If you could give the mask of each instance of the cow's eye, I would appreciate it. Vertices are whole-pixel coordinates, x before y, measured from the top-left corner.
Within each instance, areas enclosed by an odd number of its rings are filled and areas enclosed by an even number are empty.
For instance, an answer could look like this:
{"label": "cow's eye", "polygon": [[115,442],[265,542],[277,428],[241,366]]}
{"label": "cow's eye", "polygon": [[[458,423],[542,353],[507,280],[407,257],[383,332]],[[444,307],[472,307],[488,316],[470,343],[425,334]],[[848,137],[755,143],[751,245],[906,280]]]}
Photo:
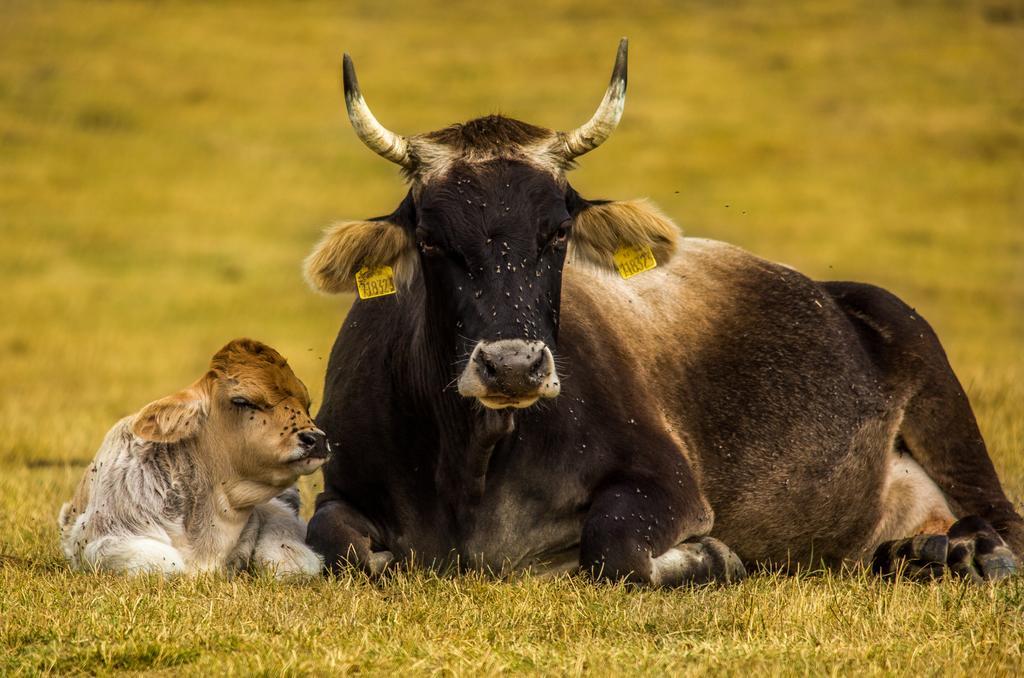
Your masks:
{"label": "cow's eye", "polygon": [[571,220],[564,220],[559,226],[554,233],[553,240],[558,243],[563,243],[568,239],[571,226]]}
{"label": "cow's eye", "polygon": [[235,406],[240,408],[257,409],[261,408],[246,398],[241,396],[236,396],[231,398],[231,403]]}
{"label": "cow's eye", "polygon": [[442,253],[441,249],[426,230],[419,226],[416,233],[419,250],[426,256],[436,256]]}

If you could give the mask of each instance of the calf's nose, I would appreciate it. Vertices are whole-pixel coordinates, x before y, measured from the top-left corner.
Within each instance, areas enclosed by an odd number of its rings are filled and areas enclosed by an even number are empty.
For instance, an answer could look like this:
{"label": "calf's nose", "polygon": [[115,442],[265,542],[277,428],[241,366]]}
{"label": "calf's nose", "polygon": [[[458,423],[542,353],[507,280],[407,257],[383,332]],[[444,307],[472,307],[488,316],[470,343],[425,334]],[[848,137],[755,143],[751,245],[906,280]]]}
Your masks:
{"label": "calf's nose", "polygon": [[297,436],[301,448],[308,452],[310,456],[317,457],[325,457],[328,453],[328,449],[326,435],[322,432],[318,430],[310,431],[300,431]]}

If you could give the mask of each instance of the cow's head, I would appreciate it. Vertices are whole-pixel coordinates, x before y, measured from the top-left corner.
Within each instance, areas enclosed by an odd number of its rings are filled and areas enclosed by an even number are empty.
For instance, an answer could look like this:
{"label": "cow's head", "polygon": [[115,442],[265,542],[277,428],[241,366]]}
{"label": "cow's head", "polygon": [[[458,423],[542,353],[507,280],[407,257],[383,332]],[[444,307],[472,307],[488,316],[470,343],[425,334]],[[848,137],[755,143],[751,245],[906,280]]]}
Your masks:
{"label": "cow's head", "polygon": [[489,116],[422,135],[403,137],[380,126],[363,99],[350,57],[344,56],[345,99],[351,123],[364,143],[380,155],[401,166],[411,188],[394,214],[373,220],[341,223],[329,229],[306,262],[306,275],[315,288],[329,293],[352,290],[355,276],[364,267],[392,266],[398,289],[423,284],[430,318],[454,329],[468,358],[457,380],[459,393],[491,408],[528,407],[540,399],[558,396],[560,385],[552,351],[557,340],[562,270],[567,257],[614,271],[613,252],[624,246],[650,247],[659,263],[671,256],[679,234],[674,224],[644,201],[617,202],[584,200],[565,179],[576,158],[601,145],[616,127],[623,111],[627,78],[627,42],[621,40],[612,77],[601,104],[589,122],[570,132],[553,131],[500,116]]}

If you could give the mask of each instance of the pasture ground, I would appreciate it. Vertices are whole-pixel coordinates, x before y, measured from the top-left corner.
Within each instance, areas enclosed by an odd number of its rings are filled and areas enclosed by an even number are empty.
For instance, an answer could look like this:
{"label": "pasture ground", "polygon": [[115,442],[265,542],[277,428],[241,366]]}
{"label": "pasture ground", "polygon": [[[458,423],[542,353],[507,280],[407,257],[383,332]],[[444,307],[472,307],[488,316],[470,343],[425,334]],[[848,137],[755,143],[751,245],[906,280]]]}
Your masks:
{"label": "pasture ground", "polygon": [[410,134],[498,110],[545,126],[567,128],[585,121],[603,92],[618,37],[631,37],[630,92],[623,125],[571,178],[587,197],[652,197],[691,234],[728,240],[819,278],[867,280],[893,289],[934,323],[974,404],[996,466],[1015,501],[1024,494],[1024,8],[1019,0],[924,2],[610,2],[420,3],[75,3],[4,0],[0,4],[0,592],[0,674],[164,671],[178,673],[498,673],[931,673],[1020,674],[1024,661],[1024,576],[995,587],[885,583],[853,575],[756,576],[737,586],[686,591],[635,591],[573,579],[499,581],[411,574],[373,584],[357,576],[307,583],[279,583],[259,578],[167,581],[70,574],[57,552],[55,516],[108,428],[118,418],[196,378],[215,349],[234,336],[250,335],[278,347],[318,395],[328,350],[349,299],[317,297],[304,287],[298,264],[329,221],[388,213],[403,195],[396,170],[361,147],[342,115],[338,76],[341,50],[354,55],[367,98],[385,125]]}

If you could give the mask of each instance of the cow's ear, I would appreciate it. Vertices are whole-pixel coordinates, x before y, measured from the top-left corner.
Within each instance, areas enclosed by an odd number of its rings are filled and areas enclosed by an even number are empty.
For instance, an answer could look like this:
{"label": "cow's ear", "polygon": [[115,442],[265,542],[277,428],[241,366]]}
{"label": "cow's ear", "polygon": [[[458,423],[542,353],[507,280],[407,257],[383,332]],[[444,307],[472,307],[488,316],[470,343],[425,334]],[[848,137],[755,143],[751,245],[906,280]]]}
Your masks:
{"label": "cow's ear", "polygon": [[679,228],[651,202],[646,200],[612,201],[585,201],[577,196],[570,201],[571,212],[574,216],[570,244],[570,258],[614,270],[614,253],[622,247],[650,247],[658,264],[665,264],[672,258],[681,236]]}
{"label": "cow's ear", "polygon": [[391,216],[371,220],[344,222],[330,226],[305,261],[304,270],[307,281],[316,290],[332,294],[355,291],[355,274],[364,267],[390,266],[393,270],[396,287],[405,288],[411,282],[418,264],[413,228],[415,221],[411,194]]}
{"label": "cow's ear", "polygon": [[163,443],[174,443],[191,438],[198,434],[206,420],[208,409],[208,397],[205,390],[198,385],[150,403],[137,413],[131,424],[131,430],[137,436],[147,441]]}
{"label": "cow's ear", "polygon": [[316,290],[332,294],[355,291],[355,274],[364,267],[391,266],[394,272],[396,286],[403,287],[408,285],[417,262],[414,239],[405,228],[386,220],[354,221],[335,224],[326,230],[322,238],[305,261],[304,270],[307,281]]}

